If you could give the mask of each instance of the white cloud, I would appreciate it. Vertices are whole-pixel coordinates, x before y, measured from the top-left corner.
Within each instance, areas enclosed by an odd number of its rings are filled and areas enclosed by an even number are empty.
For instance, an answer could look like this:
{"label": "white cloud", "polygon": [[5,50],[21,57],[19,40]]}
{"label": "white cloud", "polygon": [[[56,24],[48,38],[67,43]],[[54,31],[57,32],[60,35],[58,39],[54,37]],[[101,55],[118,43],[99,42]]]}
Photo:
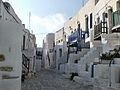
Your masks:
{"label": "white cloud", "polygon": [[[64,15],[60,13],[57,13],[53,15],[44,16],[44,17],[33,15],[31,15],[31,28],[33,31],[35,35],[36,33],[37,37],[37,44],[41,46],[42,42],[40,44],[40,38],[39,38],[40,36],[43,40],[43,36],[44,38],[47,33],[52,33],[53,31],[53,33],[61,28],[62,28],[62,27],[64,24],[66,20],[65,16]],[[46,33],[44,35],[42,34],[41,36],[41,33]]]}

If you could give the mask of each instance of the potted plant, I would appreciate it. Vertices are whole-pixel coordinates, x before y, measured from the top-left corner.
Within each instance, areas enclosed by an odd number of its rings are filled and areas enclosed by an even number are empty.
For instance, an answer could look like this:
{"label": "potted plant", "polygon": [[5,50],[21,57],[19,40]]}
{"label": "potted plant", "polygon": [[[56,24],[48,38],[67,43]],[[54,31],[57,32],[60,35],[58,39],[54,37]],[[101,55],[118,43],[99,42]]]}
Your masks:
{"label": "potted plant", "polygon": [[120,46],[119,48],[115,48],[114,51],[113,57],[116,64],[120,64]]}
{"label": "potted plant", "polygon": [[120,47],[118,48],[114,48],[116,49],[111,50],[108,52],[104,53],[100,56],[101,62],[101,63],[105,62],[108,63],[112,60],[116,61],[114,62],[116,63],[120,63]]}
{"label": "potted plant", "polygon": [[113,60],[113,56],[110,52],[106,52],[106,53],[101,54],[100,59],[102,64],[106,64],[110,63],[111,60]]}

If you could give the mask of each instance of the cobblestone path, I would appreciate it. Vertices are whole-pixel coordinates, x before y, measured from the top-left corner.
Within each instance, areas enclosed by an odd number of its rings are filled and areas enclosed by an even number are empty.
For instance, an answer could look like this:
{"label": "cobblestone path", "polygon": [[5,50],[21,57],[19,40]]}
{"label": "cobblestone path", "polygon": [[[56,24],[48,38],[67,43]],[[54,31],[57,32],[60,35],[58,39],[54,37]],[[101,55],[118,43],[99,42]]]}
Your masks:
{"label": "cobblestone path", "polygon": [[81,85],[75,82],[71,81],[68,79],[67,79],[63,76],[62,75],[62,74],[54,72],[56,71],[50,70],[46,70],[42,69],[41,71],[36,74],[36,77],[29,79],[25,80],[24,84],[23,82],[22,85],[22,90],[93,90],[91,86],[85,87],[84,87]]}

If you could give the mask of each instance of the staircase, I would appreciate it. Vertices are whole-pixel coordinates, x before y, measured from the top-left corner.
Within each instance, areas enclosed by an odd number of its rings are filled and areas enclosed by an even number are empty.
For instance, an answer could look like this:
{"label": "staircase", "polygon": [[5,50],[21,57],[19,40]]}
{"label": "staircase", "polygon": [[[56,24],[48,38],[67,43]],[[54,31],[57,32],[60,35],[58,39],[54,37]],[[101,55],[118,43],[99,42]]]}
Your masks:
{"label": "staircase", "polygon": [[83,86],[93,85],[94,80],[95,79],[91,78],[91,70],[90,65],[93,61],[94,63],[95,58],[99,58],[99,50],[97,50],[101,48],[95,47],[94,47],[89,50],[91,51],[88,51],[83,57],[82,56],[78,62],[77,68],[77,72],[79,76],[75,76],[74,78],[74,82],[75,81],[79,83],[85,85]]}
{"label": "staircase", "polygon": [[103,50],[106,50],[103,52],[106,52],[110,50],[111,49],[112,50],[113,49],[118,45],[120,45],[120,33],[113,33],[109,34],[103,34],[101,35],[102,39],[102,43],[105,44],[103,46]]}
{"label": "staircase", "polygon": [[65,73],[68,73],[66,74],[71,73],[77,73],[78,62],[80,59],[82,57],[90,50],[86,48],[87,49],[81,49],[83,50],[77,53],[78,54],[72,53],[70,54],[69,58],[68,63],[65,64]]}
{"label": "staircase", "polygon": [[30,61],[23,53],[22,55],[22,75],[23,75],[27,76],[29,72],[29,67]]}
{"label": "staircase", "polygon": [[88,54],[86,54],[81,58],[80,59],[78,62],[78,65],[83,65],[90,64],[92,61],[93,63],[95,58],[99,58],[99,51],[94,47],[95,48],[91,48],[89,52],[86,53]]}
{"label": "staircase", "polygon": [[69,58],[68,63],[74,63],[76,59],[77,60],[78,60],[86,54],[89,50],[90,49],[81,49],[83,50],[77,53],[78,54],[72,53],[70,54]]}

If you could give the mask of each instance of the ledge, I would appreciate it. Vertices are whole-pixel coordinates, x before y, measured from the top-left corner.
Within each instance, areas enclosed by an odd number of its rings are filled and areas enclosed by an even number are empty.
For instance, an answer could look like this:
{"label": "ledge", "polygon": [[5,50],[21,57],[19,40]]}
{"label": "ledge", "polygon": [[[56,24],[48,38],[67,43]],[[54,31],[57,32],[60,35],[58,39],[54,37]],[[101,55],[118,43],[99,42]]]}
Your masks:
{"label": "ledge", "polygon": [[20,77],[18,76],[12,76],[4,75],[3,74],[2,79],[16,79]]}
{"label": "ledge", "polygon": [[0,67],[0,71],[5,71],[9,72],[13,71],[13,67],[3,66],[4,67]]}

